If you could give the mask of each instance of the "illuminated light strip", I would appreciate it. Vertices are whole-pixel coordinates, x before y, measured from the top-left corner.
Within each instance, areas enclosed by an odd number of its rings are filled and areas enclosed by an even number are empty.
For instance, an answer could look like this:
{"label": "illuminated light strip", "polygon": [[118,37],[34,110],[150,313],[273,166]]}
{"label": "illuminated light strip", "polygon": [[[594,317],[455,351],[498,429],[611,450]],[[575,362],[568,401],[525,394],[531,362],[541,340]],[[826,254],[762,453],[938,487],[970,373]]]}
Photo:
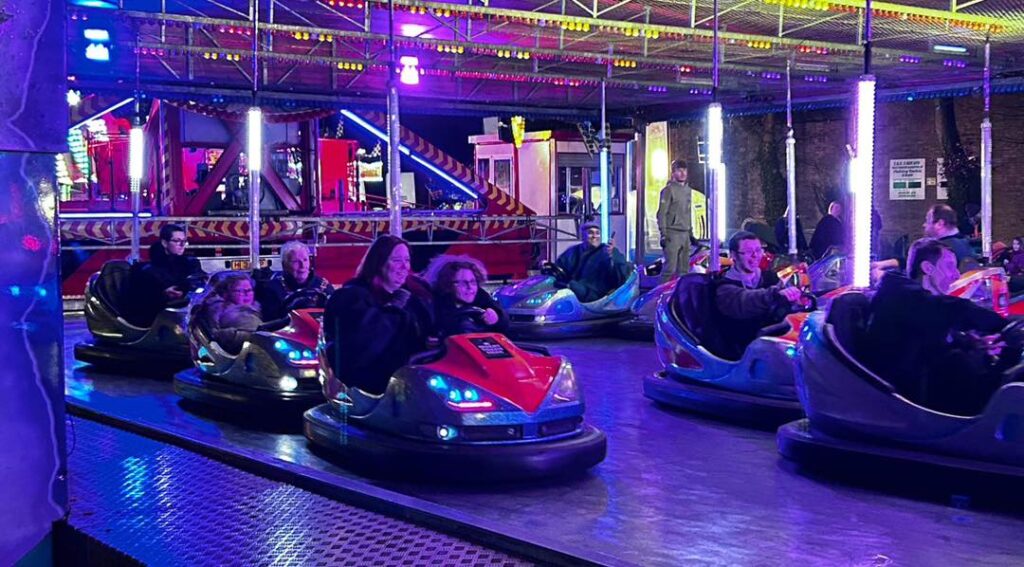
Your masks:
{"label": "illuminated light strip", "polygon": [[260,171],[262,167],[262,112],[260,108],[254,107],[249,109],[247,116],[247,166],[250,171]]}
{"label": "illuminated light strip", "polygon": [[69,131],[79,127],[91,121],[99,118],[106,114],[111,112],[135,100],[135,97],[129,97],[115,104],[108,108],[80,121],[69,128]]}
{"label": "illuminated light strip", "polygon": [[[474,199],[480,198],[480,195],[442,170],[438,168],[421,157],[411,152],[404,144],[400,144],[399,147],[400,152],[406,155],[416,162],[450,183]],[[388,136],[382,131],[374,125],[363,119],[350,111],[344,109],[340,111],[342,115],[363,127],[383,141],[388,141]]]}
{"label": "illuminated light strip", "polygon": [[708,108],[707,120],[708,124],[708,166],[711,170],[711,174],[715,176],[715,201],[716,211],[712,212],[716,215],[717,231],[717,237],[721,242],[725,242],[727,236],[726,175],[725,166],[723,162],[723,147],[724,131],[722,107],[720,103],[711,103]]}
{"label": "illuminated light strip", "polygon": [[489,401],[469,402],[453,402],[449,401],[448,404],[457,409],[464,410],[485,409],[489,409],[494,407],[493,403]]}
{"label": "illuminated light strip", "polygon": [[850,166],[850,190],[853,194],[854,245],[853,250],[853,286],[863,288],[870,287],[871,221],[871,212],[873,188],[873,166],[876,82],[874,76],[866,75],[861,77],[857,87],[856,118],[856,144],[855,153]]}
{"label": "illuminated light strip", "polygon": [[133,192],[139,191],[139,182],[142,178],[143,172],[144,141],[143,132],[141,126],[135,126],[131,128],[129,136],[129,147],[130,151],[129,162],[129,173]]}

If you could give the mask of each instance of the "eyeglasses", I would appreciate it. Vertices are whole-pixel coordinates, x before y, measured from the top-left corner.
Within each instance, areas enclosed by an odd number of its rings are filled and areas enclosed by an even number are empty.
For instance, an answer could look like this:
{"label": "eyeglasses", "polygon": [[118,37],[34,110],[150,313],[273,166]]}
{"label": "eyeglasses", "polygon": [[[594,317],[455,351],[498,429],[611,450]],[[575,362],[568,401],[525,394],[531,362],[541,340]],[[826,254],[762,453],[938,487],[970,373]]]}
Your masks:
{"label": "eyeglasses", "polygon": [[231,293],[246,295],[255,293],[253,292],[255,291],[251,288],[231,288]]}
{"label": "eyeglasses", "polygon": [[171,243],[184,245],[188,243],[188,239],[178,238],[173,238],[168,241]]}
{"label": "eyeglasses", "polygon": [[477,282],[474,278],[470,280],[454,280],[453,283],[456,287],[466,287],[464,288],[476,287],[478,286]]}

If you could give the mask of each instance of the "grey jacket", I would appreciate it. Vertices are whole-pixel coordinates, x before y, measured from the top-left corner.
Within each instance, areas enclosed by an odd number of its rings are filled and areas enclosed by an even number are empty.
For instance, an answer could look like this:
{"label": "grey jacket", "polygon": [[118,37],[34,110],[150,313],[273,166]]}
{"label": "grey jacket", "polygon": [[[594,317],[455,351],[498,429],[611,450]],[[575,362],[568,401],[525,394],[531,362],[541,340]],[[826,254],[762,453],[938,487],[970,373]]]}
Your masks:
{"label": "grey jacket", "polygon": [[671,180],[661,191],[657,216],[657,223],[660,235],[665,236],[667,231],[691,231],[692,227],[691,206],[691,186]]}

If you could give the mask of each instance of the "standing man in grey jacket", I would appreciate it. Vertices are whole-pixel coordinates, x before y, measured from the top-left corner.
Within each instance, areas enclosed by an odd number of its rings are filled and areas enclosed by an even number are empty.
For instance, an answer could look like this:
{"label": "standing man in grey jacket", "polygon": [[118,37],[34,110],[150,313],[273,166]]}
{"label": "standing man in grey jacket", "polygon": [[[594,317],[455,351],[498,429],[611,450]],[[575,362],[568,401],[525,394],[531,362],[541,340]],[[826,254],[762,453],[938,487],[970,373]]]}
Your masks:
{"label": "standing man in grey jacket", "polygon": [[689,265],[690,237],[692,228],[691,209],[691,188],[687,183],[688,173],[687,162],[678,159],[672,162],[670,180],[661,191],[657,219],[661,242],[665,260],[662,272],[662,280],[666,281],[675,275],[687,273]]}

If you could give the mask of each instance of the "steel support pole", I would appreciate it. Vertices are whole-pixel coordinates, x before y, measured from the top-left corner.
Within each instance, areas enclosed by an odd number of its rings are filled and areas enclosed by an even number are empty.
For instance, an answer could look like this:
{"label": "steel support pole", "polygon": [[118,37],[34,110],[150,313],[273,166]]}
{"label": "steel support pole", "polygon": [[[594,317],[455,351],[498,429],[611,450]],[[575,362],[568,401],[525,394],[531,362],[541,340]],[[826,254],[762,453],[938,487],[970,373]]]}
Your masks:
{"label": "steel support pole", "polygon": [[791,61],[787,61],[787,72],[786,76],[787,84],[787,127],[786,150],[787,206],[788,254],[795,261],[798,254],[797,239],[797,228],[796,177],[795,158],[796,144],[792,119],[792,93],[791,70]]}
{"label": "steel support pole", "polygon": [[[720,183],[719,167],[722,165],[710,162],[705,166],[710,168],[708,177],[709,183],[706,197],[710,247],[709,272],[714,273],[721,269],[720,258],[719,220],[718,209],[721,204],[719,202]],[[713,34],[712,89],[713,105],[717,103],[717,92],[719,81],[719,19],[718,0],[713,1]],[[712,142],[709,135],[708,140],[709,144]]]}
{"label": "steel support pole", "polygon": [[610,223],[611,191],[610,169],[609,165],[610,155],[609,149],[611,145],[608,137],[606,107],[606,82],[602,79],[601,86],[601,117],[600,142],[601,146],[599,154],[600,162],[599,166],[601,190],[600,224],[602,239],[606,242],[612,243],[612,237]]}
{"label": "steel support pole", "polygon": [[252,48],[252,106],[248,114],[247,131],[248,138],[247,155],[249,194],[248,222],[249,226],[249,258],[251,270],[257,270],[260,266],[260,207],[261,185],[262,145],[262,114],[259,110],[257,96],[258,87],[259,19],[259,0],[253,0],[252,15],[253,19]]}
{"label": "steel support pole", "polygon": [[982,256],[991,261],[992,253],[992,137],[992,127],[990,116],[991,92],[990,42],[986,38],[985,51],[985,62],[983,84],[984,108],[984,116],[981,127],[981,206]]}
{"label": "steel support pole", "polygon": [[401,201],[402,197],[401,172],[399,99],[396,81],[397,68],[396,47],[394,35],[394,7],[393,0],[388,0],[389,68],[387,109],[388,115],[388,147],[389,151],[388,174],[388,201],[390,234],[394,236],[402,236],[402,222]]}

